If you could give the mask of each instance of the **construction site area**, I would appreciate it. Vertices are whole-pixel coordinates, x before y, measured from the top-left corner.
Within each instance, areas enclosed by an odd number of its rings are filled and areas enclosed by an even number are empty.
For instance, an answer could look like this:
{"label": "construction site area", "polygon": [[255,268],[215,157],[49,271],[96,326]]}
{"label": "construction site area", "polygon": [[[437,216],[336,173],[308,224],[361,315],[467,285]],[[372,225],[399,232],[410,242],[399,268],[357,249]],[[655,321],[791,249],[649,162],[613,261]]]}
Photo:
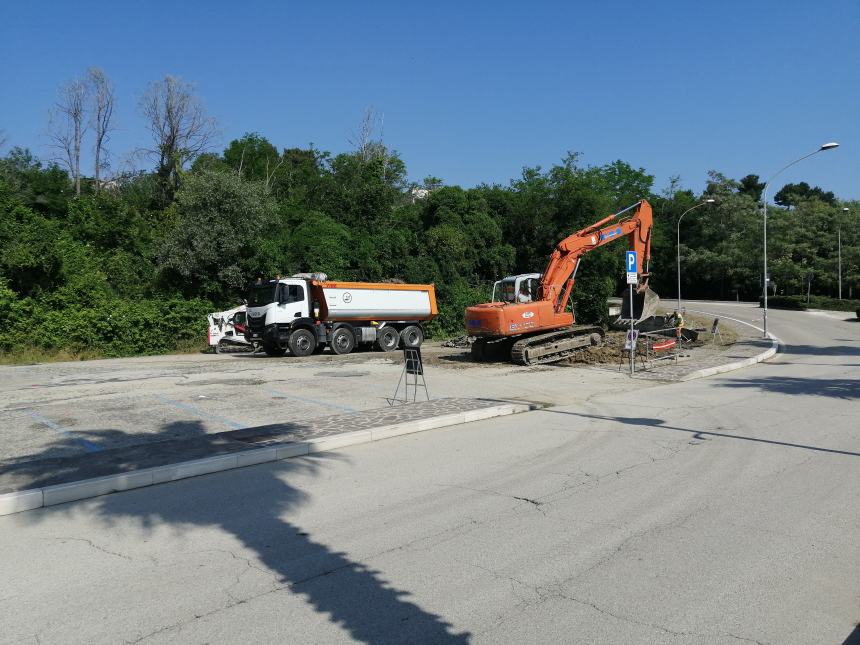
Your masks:
{"label": "construction site area", "polygon": [[[0,422],[7,431],[0,455],[4,467],[34,459],[59,458],[136,445],[277,423],[291,423],[341,414],[389,408],[403,374],[404,352],[358,351],[346,356],[325,352],[305,357],[271,357],[238,349],[229,353],[178,355],[25,366],[8,369],[1,389],[6,403],[0,413]],[[592,394],[651,387],[683,379],[701,369],[734,362],[762,350],[753,329],[725,321],[720,323],[721,337],[704,332],[696,342],[684,343],[679,351],[667,350],[661,359],[637,353],[636,378],[629,377],[624,331],[608,331],[604,345],[580,351],[572,358],[546,365],[520,366],[503,361],[475,362],[468,347],[428,340],[422,345],[423,375],[420,389],[409,392],[410,402],[464,397],[548,406],[588,399]],[[709,328],[711,321],[688,315],[689,327]]]}

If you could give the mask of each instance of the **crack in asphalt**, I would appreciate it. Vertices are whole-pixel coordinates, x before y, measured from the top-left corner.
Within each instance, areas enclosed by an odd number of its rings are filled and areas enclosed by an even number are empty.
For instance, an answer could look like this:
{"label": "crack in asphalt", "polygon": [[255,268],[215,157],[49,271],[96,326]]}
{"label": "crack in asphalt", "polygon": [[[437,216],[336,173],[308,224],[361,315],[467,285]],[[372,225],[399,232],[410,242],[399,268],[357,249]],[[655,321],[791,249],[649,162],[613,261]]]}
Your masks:
{"label": "crack in asphalt", "polygon": [[544,503],[527,497],[513,496],[512,495],[513,499],[524,501],[527,502],[536,506],[540,506]]}
{"label": "crack in asphalt", "polygon": [[46,541],[56,541],[64,544],[70,541],[83,543],[96,550],[106,554],[121,558],[128,561],[132,561],[132,558],[124,554],[107,549],[96,544],[89,539],[73,537],[54,537],[48,538],[44,537],[38,539]]}
{"label": "crack in asphalt", "polygon": [[[475,634],[477,636],[487,634],[497,630],[505,624],[532,608],[551,599],[561,599],[573,602],[589,608],[620,621],[642,627],[646,627],[673,636],[692,636],[708,638],[716,635],[725,636],[759,645],[766,645],[763,642],[728,632],[704,633],[689,631],[679,631],[659,624],[620,614],[606,609],[591,601],[582,599],[562,592],[559,587],[562,583],[546,586],[530,584],[518,578],[501,573],[490,568],[475,564],[469,565],[488,573],[497,579],[511,582],[511,592],[520,599],[515,608],[519,611],[514,615],[507,614],[499,617],[495,624],[490,627]],[[528,589],[536,598],[523,598],[516,590],[514,585]]]}
{"label": "crack in asphalt", "polygon": [[707,638],[715,635],[726,636],[746,642],[755,643],[758,645],[765,645],[763,642],[726,632],[709,633],[705,633],[689,631],[677,631],[662,625],[641,620],[613,612],[601,607],[595,603],[587,600],[583,600],[560,592],[556,595],[559,597],[593,609],[603,614],[624,622],[653,629],[674,636],[693,636]]}
{"label": "crack in asphalt", "polygon": [[545,516],[545,510],[543,507],[547,502],[525,497],[512,495],[489,489],[481,489],[455,484],[438,484],[437,482],[436,486],[464,490],[481,493],[487,495],[522,501],[532,505],[537,510]]}

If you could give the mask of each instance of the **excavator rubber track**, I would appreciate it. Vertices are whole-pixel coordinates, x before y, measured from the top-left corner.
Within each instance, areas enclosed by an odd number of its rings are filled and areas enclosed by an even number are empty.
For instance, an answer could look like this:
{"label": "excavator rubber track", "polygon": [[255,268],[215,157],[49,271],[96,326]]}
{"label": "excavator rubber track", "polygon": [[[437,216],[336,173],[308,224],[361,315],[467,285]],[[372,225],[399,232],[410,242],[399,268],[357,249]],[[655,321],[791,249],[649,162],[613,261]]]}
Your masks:
{"label": "excavator rubber track", "polygon": [[512,345],[510,354],[512,362],[522,365],[533,365],[557,362],[589,347],[602,345],[605,332],[601,326],[576,325],[551,332],[521,338]]}

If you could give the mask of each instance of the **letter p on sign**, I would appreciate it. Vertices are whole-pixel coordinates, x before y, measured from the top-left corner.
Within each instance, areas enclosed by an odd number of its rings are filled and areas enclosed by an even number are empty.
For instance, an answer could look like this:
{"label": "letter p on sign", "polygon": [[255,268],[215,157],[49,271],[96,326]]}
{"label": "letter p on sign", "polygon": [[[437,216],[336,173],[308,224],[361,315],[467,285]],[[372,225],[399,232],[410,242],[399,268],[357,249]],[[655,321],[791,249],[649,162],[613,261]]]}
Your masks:
{"label": "letter p on sign", "polygon": [[627,272],[636,272],[637,261],[636,256],[636,251],[626,251],[626,258]]}

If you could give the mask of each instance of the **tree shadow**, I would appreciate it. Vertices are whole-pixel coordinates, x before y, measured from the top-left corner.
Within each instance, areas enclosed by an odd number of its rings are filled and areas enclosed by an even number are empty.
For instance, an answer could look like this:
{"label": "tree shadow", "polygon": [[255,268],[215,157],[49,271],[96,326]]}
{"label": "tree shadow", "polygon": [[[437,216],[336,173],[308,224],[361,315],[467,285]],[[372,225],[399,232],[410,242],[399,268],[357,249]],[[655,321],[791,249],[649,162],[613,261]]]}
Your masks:
{"label": "tree shadow", "polygon": [[709,437],[718,437],[785,447],[803,449],[818,452],[860,457],[860,453],[856,452],[834,449],[815,446],[733,434],[722,432],[717,432],[672,426],[666,424],[665,420],[657,418],[639,417],[630,417],[595,415],[565,411],[551,408],[540,410],[544,412],[562,414],[597,420],[610,421],[637,427],[649,427],[686,433],[691,435],[695,439],[701,439]]}
{"label": "tree shadow", "polygon": [[774,376],[770,377],[737,379],[719,383],[720,387],[737,388],[756,388],[762,391],[790,395],[823,396],[848,400],[860,398],[860,380],[844,378],[808,378]]}
{"label": "tree shadow", "polygon": [[[392,587],[380,572],[314,539],[285,516],[308,502],[312,496],[289,483],[291,476],[317,474],[327,460],[343,459],[331,453],[270,463],[253,469],[253,497],[231,492],[227,500],[213,496],[201,502],[199,488],[176,482],[101,497],[87,507],[108,528],[130,521],[150,533],[163,526],[217,528],[241,541],[276,578],[276,588],[248,597],[235,597],[225,588],[227,603],[217,608],[219,612],[254,600],[259,594],[271,598],[272,592],[298,594],[316,611],[347,632],[356,641],[370,643],[467,643],[469,632],[454,633],[450,624],[409,600],[409,592]],[[172,449],[184,451],[173,462],[236,450],[222,437],[206,433],[201,422],[182,422],[184,437],[193,434],[192,440],[152,442],[151,433],[140,433],[138,445],[123,449],[108,449],[82,458],[121,463],[122,473],[152,466],[152,452],[169,455]],[[71,465],[67,450],[75,438],[63,437],[40,453],[24,461],[0,464],[0,475],[18,474],[45,483],[56,477],[44,477],[45,468],[62,472],[64,461]],[[72,513],[75,506],[67,504],[24,513],[22,520],[37,523],[60,513]],[[78,432],[92,442],[110,442],[117,430]],[[267,641],[291,640],[286,633],[272,633]],[[259,448],[261,435],[251,432],[249,441]],[[191,624],[201,616],[190,613],[182,625]],[[170,423],[163,428],[163,437],[176,430]],[[160,625],[153,625],[153,630],[165,629]]]}
{"label": "tree shadow", "polygon": [[[805,361],[801,364],[804,366],[814,366],[835,367],[839,367],[843,368],[848,367],[860,367],[860,363],[829,363],[809,362]],[[799,364],[788,362],[774,362],[768,363],[768,367],[795,367]]]}
{"label": "tree shadow", "polygon": [[825,356],[850,356],[855,357],[860,356],[860,347],[855,347],[842,345],[832,346],[794,345],[780,345],[780,353],[798,355]]}

